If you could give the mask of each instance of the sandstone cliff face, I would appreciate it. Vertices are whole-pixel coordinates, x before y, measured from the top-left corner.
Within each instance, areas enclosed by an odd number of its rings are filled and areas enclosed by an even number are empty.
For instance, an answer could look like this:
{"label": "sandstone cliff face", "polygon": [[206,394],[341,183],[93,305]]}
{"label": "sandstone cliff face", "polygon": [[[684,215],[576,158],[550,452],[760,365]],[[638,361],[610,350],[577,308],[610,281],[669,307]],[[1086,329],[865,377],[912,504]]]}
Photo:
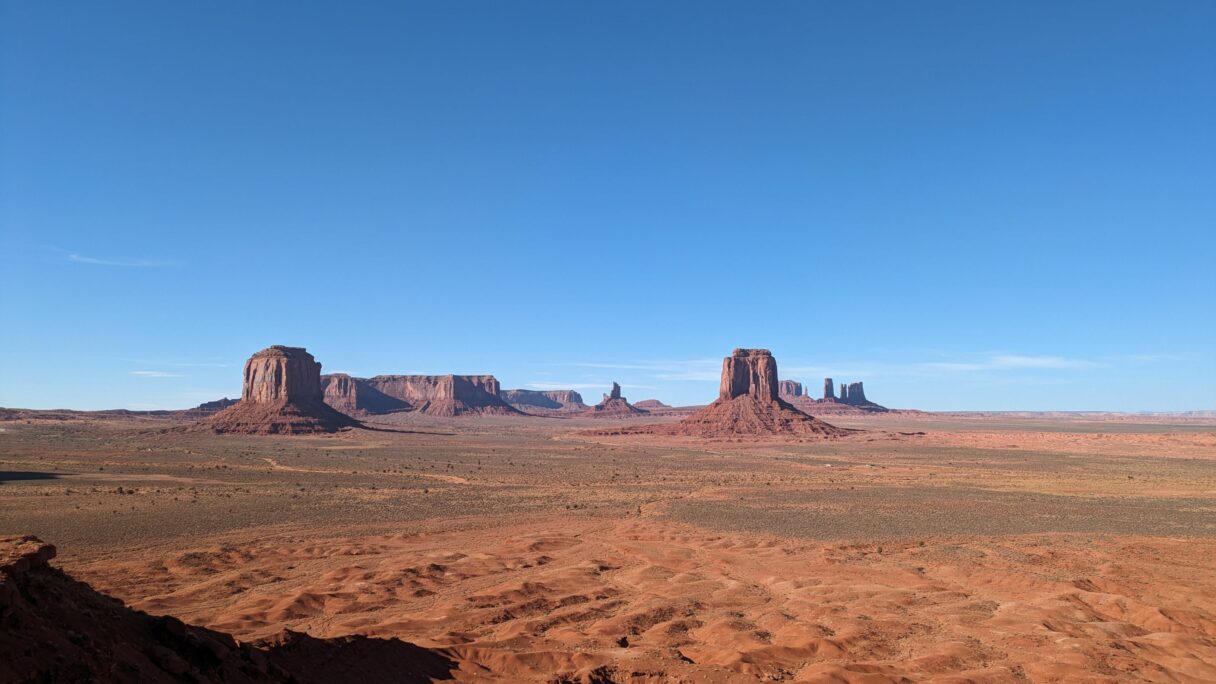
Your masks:
{"label": "sandstone cliff face", "polygon": [[863,383],[861,382],[849,383],[847,395],[850,402],[856,404],[861,404],[866,403],[866,399],[864,393]]}
{"label": "sandstone cliff face", "polygon": [[407,403],[427,415],[450,416],[469,414],[516,414],[521,413],[502,399],[499,393],[499,383],[493,375],[450,375],[432,376],[380,375],[366,380],[367,385],[383,394]]}
{"label": "sandstone cliff face", "polygon": [[320,365],[306,349],[275,345],[252,355],[245,365],[242,400],[257,403],[271,403],[279,401],[309,401],[320,397]]}
{"label": "sandstone cliff face", "polygon": [[779,397],[788,401],[804,396],[804,391],[802,383],[792,380],[781,380],[779,383]]}
{"label": "sandstone cliff face", "polygon": [[724,358],[719,399],[728,400],[741,396],[749,396],[762,401],[774,401],[779,398],[776,361],[768,350],[760,349],[735,349],[731,356]]}
{"label": "sandstone cliff face", "polygon": [[206,428],[222,433],[265,434],[289,434],[327,432],[360,425],[357,421],[325,404],[321,388],[320,365],[305,349],[275,345],[254,354],[246,363],[241,401],[213,415],[201,425]]}
{"label": "sandstone cliff face", "polygon": [[508,403],[520,409],[541,409],[553,411],[571,411],[588,409],[582,397],[577,391],[569,390],[548,390],[544,391],[520,389],[510,389],[501,391],[501,397]]}
{"label": "sandstone cliff face", "polygon": [[825,378],[824,380],[823,399],[834,399],[835,397],[834,382],[832,378]]}
{"label": "sandstone cliff face", "polygon": [[368,414],[380,414],[408,410],[412,408],[408,402],[385,394],[370,385],[367,380],[342,374],[321,375],[322,392],[325,403],[338,410],[349,415]]}

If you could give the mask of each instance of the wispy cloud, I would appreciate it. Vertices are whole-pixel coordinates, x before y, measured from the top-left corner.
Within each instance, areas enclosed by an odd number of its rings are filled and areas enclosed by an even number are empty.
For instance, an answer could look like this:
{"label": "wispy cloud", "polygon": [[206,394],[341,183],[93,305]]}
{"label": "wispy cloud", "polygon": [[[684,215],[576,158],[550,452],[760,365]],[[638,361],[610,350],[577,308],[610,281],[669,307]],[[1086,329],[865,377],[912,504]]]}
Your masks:
{"label": "wispy cloud", "polygon": [[139,377],[150,378],[170,378],[185,377],[184,375],[162,371],[140,370],[135,371],[130,371],[130,375]]}
{"label": "wispy cloud", "polygon": [[184,362],[166,361],[146,359],[132,359],[132,362],[146,365],[161,366],[177,368],[226,368],[233,367],[234,364],[229,363],[209,362]]}
{"label": "wispy cloud", "polygon": [[100,258],[70,252],[67,256],[67,260],[74,263],[118,267],[141,268],[162,268],[177,265],[173,262],[157,260],[135,259],[120,259]]}
{"label": "wispy cloud", "polygon": [[994,355],[990,358],[989,363],[994,368],[1006,368],[1015,369],[1019,368],[1050,369],[1091,368],[1105,365],[1094,361],[1075,359],[1069,359],[1057,356]]}

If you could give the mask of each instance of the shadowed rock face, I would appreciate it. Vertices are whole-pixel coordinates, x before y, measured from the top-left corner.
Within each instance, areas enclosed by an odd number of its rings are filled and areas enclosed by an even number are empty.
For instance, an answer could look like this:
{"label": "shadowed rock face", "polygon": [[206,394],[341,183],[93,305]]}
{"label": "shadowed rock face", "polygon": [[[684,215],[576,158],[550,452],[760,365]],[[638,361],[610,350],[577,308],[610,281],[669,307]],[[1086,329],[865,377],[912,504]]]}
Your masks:
{"label": "shadowed rock face", "polygon": [[386,395],[370,385],[366,380],[342,374],[321,375],[322,388],[325,403],[338,410],[348,414],[378,414],[406,410],[412,407],[408,402]]}
{"label": "shadowed rock face", "polygon": [[518,407],[528,407],[552,410],[585,410],[587,407],[579,393],[573,390],[548,390],[544,391],[517,389],[502,390],[501,396],[508,403]]}
{"label": "shadowed rock face", "polygon": [[798,406],[814,412],[828,412],[836,414],[854,412],[884,412],[888,410],[884,407],[869,400],[865,396],[863,382],[845,383],[839,383],[839,396],[836,395],[836,387],[832,378],[824,378],[823,399],[811,400],[807,398],[794,402]]}
{"label": "shadowed rock face", "polygon": [[412,375],[380,375],[365,380],[368,386],[388,396],[407,403],[427,415],[452,416],[467,414],[519,414],[518,410],[508,404],[499,394],[499,381],[492,375],[450,375],[434,376]]}
{"label": "shadowed rock face", "polygon": [[320,373],[321,365],[303,348],[275,345],[254,354],[245,365],[242,401],[266,404],[282,401],[319,401],[321,397]]}
{"label": "shadowed rock face", "polygon": [[802,383],[792,380],[781,380],[779,383],[779,396],[784,399],[789,400],[795,399],[804,396],[804,391]]}
{"label": "shadowed rock face", "polygon": [[848,391],[847,396],[850,403],[859,404],[863,404],[867,403],[862,382],[857,382],[848,384]]}
{"label": "shadowed rock face", "polygon": [[735,349],[730,357],[724,358],[719,400],[728,400],[741,396],[750,396],[762,401],[775,401],[779,398],[776,361],[767,349]]}

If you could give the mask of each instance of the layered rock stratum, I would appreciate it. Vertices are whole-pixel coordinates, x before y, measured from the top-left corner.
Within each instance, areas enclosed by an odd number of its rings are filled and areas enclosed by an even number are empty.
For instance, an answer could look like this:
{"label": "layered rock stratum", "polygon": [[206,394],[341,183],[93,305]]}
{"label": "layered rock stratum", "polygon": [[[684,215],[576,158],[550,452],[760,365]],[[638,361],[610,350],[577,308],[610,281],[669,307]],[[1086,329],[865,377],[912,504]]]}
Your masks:
{"label": "layered rock stratum", "polygon": [[805,396],[802,383],[792,380],[781,380],[779,383],[779,397],[787,401]]}
{"label": "layered rock stratum", "polygon": [[386,394],[375,388],[368,380],[339,373],[321,376],[321,382],[324,402],[333,408],[349,415],[358,415],[381,414],[409,410],[413,408],[409,402]]}
{"label": "layered rock stratum", "polygon": [[572,390],[545,390],[510,389],[501,391],[501,396],[506,402],[519,409],[525,411],[537,409],[548,411],[582,411],[588,408],[579,392]]}
{"label": "layered rock stratum", "polygon": [[340,411],[363,416],[405,411],[413,411],[434,416],[454,416],[484,414],[514,415],[521,413],[500,395],[499,381],[492,375],[379,375],[369,378],[352,377],[346,374],[322,375],[324,402]]}
{"label": "layered rock stratum", "polygon": [[423,414],[437,416],[456,416],[468,414],[489,414],[512,415],[521,413],[500,397],[499,381],[492,375],[379,375],[365,380],[367,385],[385,395],[407,403]]}
{"label": "layered rock stratum", "polygon": [[256,353],[245,364],[242,400],[199,423],[200,427],[221,433],[260,434],[302,434],[334,431],[360,425],[357,421],[325,403],[322,392],[320,374],[321,365],[304,348],[275,345]]}

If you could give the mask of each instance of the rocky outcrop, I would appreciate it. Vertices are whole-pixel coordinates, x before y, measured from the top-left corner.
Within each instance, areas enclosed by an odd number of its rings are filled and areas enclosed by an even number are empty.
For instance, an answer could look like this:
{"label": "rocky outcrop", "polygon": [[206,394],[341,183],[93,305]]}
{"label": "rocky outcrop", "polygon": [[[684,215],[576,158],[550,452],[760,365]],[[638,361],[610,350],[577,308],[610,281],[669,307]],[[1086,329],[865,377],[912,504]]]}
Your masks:
{"label": "rocky outcrop", "polygon": [[241,401],[213,415],[199,426],[221,433],[260,434],[297,434],[331,432],[360,425],[357,421],[327,405],[323,399],[320,376],[321,365],[303,348],[275,345],[254,354],[246,363]]}
{"label": "rocky outcrop", "polygon": [[668,409],[672,408],[670,405],[666,404],[659,400],[655,399],[647,399],[635,403],[634,405],[639,408],[647,410],[658,409]]}
{"label": "rocky outcrop", "polygon": [[520,414],[519,410],[507,403],[499,394],[500,389],[498,380],[492,375],[380,375],[365,380],[366,384],[385,395],[407,403],[421,413],[437,416],[456,416],[468,414]]}
{"label": "rocky outcrop", "polygon": [[155,617],[132,609],[49,565],[56,548],[32,536],[0,537],[0,682],[226,682],[238,684],[260,682],[361,682],[384,681],[419,682],[450,679],[455,664],[445,656],[400,640],[359,637],[320,639],[290,632],[265,642],[241,645],[228,634],[187,624],[171,616]]}
{"label": "rocky outcrop", "polygon": [[245,364],[242,401],[265,404],[269,404],[281,401],[310,401],[320,397],[320,364],[303,348],[274,345],[253,355]]}
{"label": "rocky outcrop", "polygon": [[409,402],[388,395],[375,388],[365,379],[353,377],[346,374],[321,375],[321,382],[324,402],[337,410],[350,415],[371,415],[411,410],[412,406]]}
{"label": "rocky outcrop", "polygon": [[518,409],[525,411],[532,410],[555,411],[582,411],[588,408],[580,394],[573,390],[548,390],[544,391],[520,389],[508,389],[501,392],[503,400]]}
{"label": "rocky outcrop", "polygon": [[225,397],[218,400],[202,403],[194,410],[205,412],[216,412],[222,410],[238,403],[240,401],[238,400]]}
{"label": "rocky outcrop", "polygon": [[210,416],[216,413],[239,403],[239,399],[231,399],[226,397],[221,399],[202,403],[196,407],[179,411],[175,413],[183,418],[192,419],[196,420]]}
{"label": "rocky outcrop", "polygon": [[779,383],[779,397],[787,401],[791,401],[804,396],[804,391],[802,383],[792,380],[781,380]]}
{"label": "rocky outcrop", "polygon": [[849,403],[858,404],[866,403],[863,385],[862,381],[848,384],[847,395]]}
{"label": "rocky outcrop", "polygon": [[626,430],[601,431],[594,434],[650,434],[712,438],[763,437],[768,436],[814,438],[832,438],[849,434],[849,430],[838,428],[806,414],[779,397],[776,361],[767,349],[736,349],[724,360],[718,400],[677,423],[642,426]]}
{"label": "rocky outcrop", "polygon": [[587,416],[605,418],[620,418],[646,414],[648,412],[631,404],[622,396],[620,384],[613,382],[611,392],[603,394],[603,400],[586,412]]}
{"label": "rocky outcrop", "polygon": [[849,383],[841,383],[839,387],[839,396],[835,394],[835,384],[832,378],[824,378],[824,393],[822,399],[812,400],[808,397],[793,402],[798,408],[817,414],[855,414],[875,412],[887,412],[887,408],[868,400],[865,396],[863,383],[859,382]]}
{"label": "rocky outcrop", "polygon": [[725,357],[721,376],[719,400],[728,400],[743,396],[750,396],[761,401],[774,401],[779,399],[776,361],[768,350],[760,349],[746,349],[736,348],[730,357]]}

